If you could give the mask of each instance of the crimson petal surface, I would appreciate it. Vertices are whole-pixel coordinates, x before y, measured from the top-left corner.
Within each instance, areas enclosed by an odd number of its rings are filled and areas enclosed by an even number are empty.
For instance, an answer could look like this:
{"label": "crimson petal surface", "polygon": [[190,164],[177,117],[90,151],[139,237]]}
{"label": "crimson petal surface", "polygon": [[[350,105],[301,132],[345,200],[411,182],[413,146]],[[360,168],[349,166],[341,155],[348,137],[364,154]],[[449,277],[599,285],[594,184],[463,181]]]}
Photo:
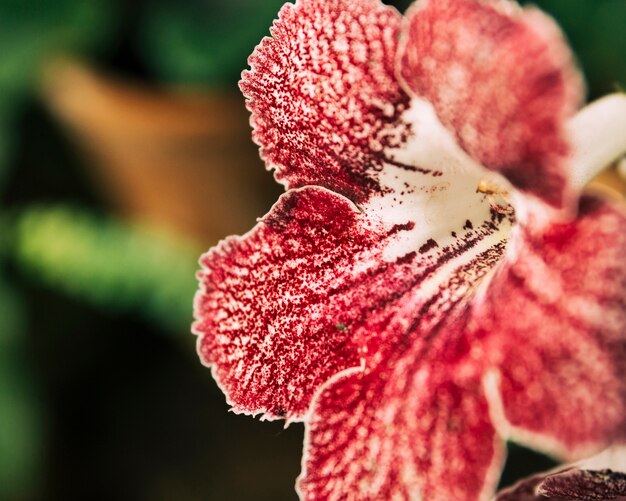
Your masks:
{"label": "crimson petal surface", "polygon": [[486,333],[493,333],[484,345],[499,359],[493,363],[499,367],[504,418],[510,423],[513,437],[536,448],[571,459],[596,451],[614,440],[626,438],[626,260],[626,217],[622,208],[597,199],[584,197],[581,201],[578,219],[568,223],[552,224],[542,229],[531,223],[517,238],[512,237],[509,257],[496,274],[475,309],[473,323]]}
{"label": "crimson petal surface", "polygon": [[427,365],[435,360],[398,361],[401,368],[368,374],[352,373],[333,381],[324,388],[315,403],[314,414],[309,424],[305,470],[299,484],[302,500],[317,500],[357,499],[363,501],[384,499],[446,501],[453,499],[485,499],[493,491],[503,459],[503,450],[489,417],[487,400],[482,390],[480,379],[454,381],[454,376],[447,373],[449,366],[432,372]]}
{"label": "crimson petal surface", "polygon": [[567,161],[570,150],[564,128],[566,121],[577,109],[583,97],[581,79],[573,63],[573,58],[557,25],[535,8],[522,9],[507,0],[419,0],[408,13],[401,53],[401,75],[411,92],[431,102],[443,124],[453,132],[462,147],[481,164],[502,174],[517,188],[532,194],[557,208],[570,202],[567,174]]}
{"label": "crimson petal surface", "polygon": [[[360,293],[350,289],[356,256],[374,244],[372,236],[366,232],[367,224],[353,205],[344,198],[320,188],[307,188],[285,194],[263,220],[245,237],[230,237],[201,258],[202,270],[199,274],[201,289],[196,297],[194,330],[199,336],[199,353],[206,364],[213,366],[214,374],[237,412],[264,414],[266,418],[282,418],[299,419],[306,413],[312,394],[319,385],[338,371],[359,364],[357,351],[341,321],[348,322],[351,294]],[[328,297],[329,287],[349,289],[347,294]]]}
{"label": "crimson petal surface", "polygon": [[252,113],[253,137],[261,147],[261,153],[269,168],[275,168],[275,178],[290,188],[312,185],[323,186],[346,196],[355,202],[364,202],[371,194],[381,191],[376,175],[386,161],[384,150],[401,144],[410,130],[399,118],[407,107],[409,99],[398,83],[394,73],[398,33],[401,18],[398,12],[376,0],[299,0],[294,4],[285,4],[271,31],[272,38],[265,38],[249,59],[251,70],[244,72],[240,85]]}

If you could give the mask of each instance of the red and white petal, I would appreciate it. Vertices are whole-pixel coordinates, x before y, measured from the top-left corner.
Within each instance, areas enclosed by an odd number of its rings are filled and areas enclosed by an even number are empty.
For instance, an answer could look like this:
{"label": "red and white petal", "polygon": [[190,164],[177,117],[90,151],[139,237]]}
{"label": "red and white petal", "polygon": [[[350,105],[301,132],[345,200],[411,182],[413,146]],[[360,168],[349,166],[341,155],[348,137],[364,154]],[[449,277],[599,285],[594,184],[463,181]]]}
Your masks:
{"label": "red and white petal", "polygon": [[[205,258],[205,268],[217,270],[208,276],[207,295],[205,311],[196,314],[204,323],[200,330],[206,333],[223,332],[223,336],[208,334],[201,344],[206,363],[214,363],[215,373],[224,386],[236,410],[263,413],[276,417],[286,414],[290,419],[302,418],[317,387],[336,372],[362,362],[340,351],[341,363],[335,363],[331,353],[338,350],[327,339],[346,340],[347,334],[337,331],[338,324],[350,330],[353,340],[342,346],[351,353],[357,347],[361,357],[382,356],[371,343],[387,343],[375,328],[360,328],[372,319],[387,319],[399,301],[412,301],[412,307],[418,308],[431,297],[456,269],[467,265],[479,254],[493,248],[501,249],[511,227],[513,214],[505,201],[475,191],[483,173],[454,142],[427,103],[416,103],[406,112],[413,125],[406,149],[388,149],[394,159],[377,172],[380,192],[370,194],[368,200],[358,206],[359,212],[350,223],[323,220],[333,214],[323,209],[324,204],[348,206],[348,201],[323,189],[308,188],[284,199],[272,213],[280,212],[283,223],[279,232],[263,223],[243,240],[231,240]],[[220,282],[220,270],[232,265],[224,256],[236,255],[239,267],[251,267],[244,262],[260,248],[266,266],[244,295],[228,283]],[[294,353],[268,352],[259,358],[248,350],[230,347],[231,337],[248,339],[246,332],[253,332],[252,352],[257,353],[256,344],[270,332],[267,343],[290,336],[282,331],[298,326],[297,343],[290,341],[286,344],[297,348]],[[297,274],[296,264],[307,266],[307,254],[302,254],[296,262],[281,248],[296,245],[306,232],[302,228],[314,224],[321,229],[310,236],[307,249],[312,253],[310,264],[317,273]],[[307,202],[292,215],[292,201],[312,195],[326,200],[311,202],[312,215],[306,216]],[[402,154],[422,164],[437,166],[436,176],[401,163]],[[252,297],[268,298],[256,306],[254,315],[248,317],[237,308],[241,302],[246,308]],[[315,268],[318,253],[322,256],[337,255],[342,257],[323,270]],[[294,271],[288,276],[282,272],[285,259],[294,266]],[[264,382],[251,386],[248,377],[251,373]],[[311,376],[294,377],[291,372],[307,371]],[[224,373],[229,366],[238,368],[232,377]],[[351,239],[354,233],[359,234],[361,248]],[[308,301],[313,301],[317,310],[309,313]],[[224,297],[219,304],[213,300],[214,293]],[[223,318],[234,319],[235,330]],[[263,240],[272,237],[272,246],[265,245]],[[325,240],[317,248],[314,242],[316,238]],[[279,279],[270,281],[265,277],[277,275]],[[299,361],[295,370],[293,360]]]}
{"label": "red and white petal", "polygon": [[329,500],[357,499],[361,501],[386,500],[414,500],[447,501],[454,499],[489,500],[495,488],[503,460],[503,444],[497,438],[489,417],[488,404],[478,380],[460,385],[448,378],[451,374],[435,370],[424,361],[407,358],[394,368],[387,366],[384,370],[366,374],[353,371],[330,382],[317,397],[307,431],[303,463],[304,469],[297,486],[302,500]]}
{"label": "red and white petal", "polygon": [[[526,478],[518,482],[513,486],[505,489],[498,493],[497,497],[494,499],[497,501],[556,501],[541,496],[536,493],[537,488],[541,483],[545,477],[544,473],[538,475]],[[562,500],[555,500],[558,501],[564,501]]]}
{"label": "red and white petal", "polygon": [[[486,179],[495,181],[499,189],[508,186],[507,182],[475,163],[459,147],[452,136],[439,121],[431,105],[421,100],[413,100],[403,117],[411,126],[411,131],[401,148],[388,148],[387,154],[390,161],[384,164],[378,173],[378,178],[382,191],[371,195],[369,200],[359,205],[363,212],[378,220],[389,231],[394,228],[402,227],[396,238],[389,240],[383,256],[386,261],[391,261],[411,253],[423,254],[434,249],[438,256],[458,247],[458,243],[468,239],[473,240],[472,234],[485,230],[489,233],[497,233],[496,238],[500,241],[506,238],[515,219],[514,211],[509,202],[505,190],[486,193],[479,191],[479,184]],[[411,166],[428,166],[427,170]]]}
{"label": "red and white petal", "polygon": [[416,282],[413,289],[398,297],[355,329],[355,337],[367,339],[363,368],[346,371],[327,383],[316,397],[308,424],[303,473],[299,482],[301,499],[357,499],[361,500],[388,499],[410,500],[489,499],[495,488],[503,459],[501,441],[495,435],[482,382],[485,361],[466,331],[468,300],[480,280],[486,277],[502,256],[503,245],[494,245],[477,254],[476,249],[462,251],[438,269],[448,278],[434,287],[434,278]]}
{"label": "red and white petal", "polygon": [[375,0],[300,0],[284,7],[272,30],[272,38],[266,38],[250,58],[251,70],[244,73],[241,85],[251,111],[255,137],[269,166],[276,169],[276,177],[290,188],[311,185],[322,186],[344,195],[367,211],[384,212],[381,218],[391,225],[403,224],[408,220],[425,220],[421,227],[428,232],[437,227],[448,233],[463,219],[484,219],[490,208],[475,192],[479,183],[489,172],[473,160],[459,147],[455,138],[438,120],[431,105],[423,100],[409,98],[401,88],[394,73],[400,17],[396,11]]}
{"label": "red and white petal", "polygon": [[285,4],[271,31],[272,37],[264,39],[249,59],[251,70],[244,72],[240,85],[252,115],[253,135],[269,168],[276,169],[275,177],[289,188],[311,185],[320,185],[342,194],[356,202],[364,201],[372,193],[381,191],[376,176],[385,161],[385,149],[401,145],[410,127],[399,119],[410,100],[397,83],[394,73],[400,13],[376,0],[299,0],[294,4]]}
{"label": "red and white petal", "polygon": [[432,103],[442,123],[454,133],[460,145],[481,164],[503,175],[517,188],[540,198],[551,205],[559,207],[569,202],[566,165],[570,149],[566,136],[565,121],[575,113],[582,99],[582,83],[571,54],[557,25],[535,8],[518,9],[512,2],[504,0],[420,0],[408,14],[400,60],[400,74],[412,93]]}
{"label": "red and white petal", "polygon": [[533,227],[521,228],[511,238],[506,260],[500,267],[475,305],[471,325],[486,336],[483,346],[499,372],[499,384],[492,386],[493,394],[499,393],[500,403],[494,407],[501,433],[541,450],[564,457],[578,457],[598,450],[615,440],[626,439],[626,260],[626,216],[622,209],[596,199],[582,198],[578,219],[568,223],[555,224],[542,228]]}
{"label": "red and white petal", "polygon": [[265,417],[299,419],[306,413],[313,392],[336,372],[359,364],[359,357],[345,325],[352,320],[351,300],[365,292],[358,289],[359,258],[376,244],[377,230],[368,227],[368,220],[346,199],[322,188],[306,188],[283,195],[271,211],[253,230],[243,237],[230,237],[201,258],[202,270],[198,273],[201,288],[196,297],[194,332],[199,335],[198,348],[202,360],[213,367],[214,375],[237,412],[264,413]]}
{"label": "red and white petal", "polygon": [[[300,419],[306,414],[312,395],[330,377],[347,368],[380,362],[414,321],[416,310],[431,312],[463,297],[501,257],[510,220],[486,215],[487,220],[460,221],[457,228],[438,242],[424,234],[420,246],[414,247],[417,227],[429,227],[421,220],[408,220],[401,224],[392,225],[371,212],[359,210],[348,200],[323,188],[308,187],[286,193],[268,215],[247,236],[229,238],[202,258],[201,289],[196,298],[194,331],[199,335],[199,351],[203,361],[213,367],[214,374],[237,412],[264,413],[267,418],[286,417],[291,420]],[[456,276],[454,284],[447,284],[451,276]]]}

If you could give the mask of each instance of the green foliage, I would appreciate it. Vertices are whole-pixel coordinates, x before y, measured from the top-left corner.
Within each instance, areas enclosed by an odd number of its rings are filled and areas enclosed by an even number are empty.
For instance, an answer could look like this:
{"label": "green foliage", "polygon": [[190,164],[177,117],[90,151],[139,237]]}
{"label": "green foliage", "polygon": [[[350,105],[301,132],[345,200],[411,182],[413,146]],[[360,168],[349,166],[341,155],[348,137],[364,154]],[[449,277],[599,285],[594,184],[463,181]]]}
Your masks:
{"label": "green foliage", "polygon": [[41,457],[40,451],[42,443],[42,429],[35,397],[32,387],[29,369],[25,364],[22,348],[25,341],[23,329],[23,317],[19,300],[0,277],[0,499],[13,499],[15,494],[26,492],[33,479]]}
{"label": "green foliage", "polygon": [[7,171],[7,166],[10,162],[11,148],[12,144],[13,130],[8,124],[12,115],[3,112],[2,106],[0,104],[0,190],[2,189]]}
{"label": "green foliage", "polygon": [[0,431],[0,499],[13,499],[12,494],[25,492],[36,477],[36,473],[41,456],[40,452],[42,444],[42,424],[38,418],[39,410],[28,377],[23,368],[7,365],[5,352],[0,369]]}
{"label": "green foliage", "polygon": [[87,300],[98,306],[117,311],[140,311],[159,326],[167,330],[188,332],[192,316],[191,307],[197,284],[195,276],[199,251],[193,247],[176,241],[165,235],[126,225],[115,220],[96,218],[77,209],[55,207],[51,208],[31,208],[17,217],[12,244],[12,252],[20,265],[32,277],[76,297]]}
{"label": "green foliage", "polygon": [[[4,357],[6,352],[9,351],[19,337],[23,329],[23,314],[22,309],[17,297],[5,281],[4,277],[0,273],[0,360]],[[0,362],[0,366],[5,365]]]}
{"label": "green foliage", "polygon": [[46,61],[70,51],[82,52],[97,47],[107,38],[113,17],[113,2],[106,0],[1,0],[0,5],[0,188],[10,157],[11,136],[10,130],[20,103],[34,88]]}
{"label": "green foliage", "polygon": [[242,70],[247,66],[246,60],[263,36],[269,35],[269,28],[285,0],[220,0],[216,1],[192,0],[182,3],[172,0],[155,0],[149,7],[142,35],[142,44],[146,58],[160,77],[166,81],[181,83],[200,83],[215,86],[229,85],[237,81]]}
{"label": "green foliage", "polygon": [[43,61],[48,58],[56,56],[62,51],[82,49],[97,44],[108,30],[108,26],[111,2],[103,0],[59,0],[52,2],[48,0],[5,0],[0,3],[0,76],[0,87],[3,92],[20,92],[31,84],[33,78],[39,70]]}

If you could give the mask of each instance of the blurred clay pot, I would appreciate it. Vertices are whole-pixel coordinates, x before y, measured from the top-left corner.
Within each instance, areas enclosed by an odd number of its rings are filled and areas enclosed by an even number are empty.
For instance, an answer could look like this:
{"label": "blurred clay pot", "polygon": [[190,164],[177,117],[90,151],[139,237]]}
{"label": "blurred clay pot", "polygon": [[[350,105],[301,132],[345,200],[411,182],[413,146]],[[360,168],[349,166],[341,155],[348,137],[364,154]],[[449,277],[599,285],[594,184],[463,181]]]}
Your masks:
{"label": "blurred clay pot", "polygon": [[257,147],[252,143],[248,115],[241,94],[237,92],[190,92],[147,89],[97,72],[77,62],[62,62],[49,68],[44,79],[43,94],[51,109],[70,129],[84,151],[88,153],[97,186],[122,214],[134,220],[169,228],[191,237],[203,244],[211,244],[231,233],[243,233],[254,225],[256,218],[264,214],[276,199],[278,188],[260,160]]}

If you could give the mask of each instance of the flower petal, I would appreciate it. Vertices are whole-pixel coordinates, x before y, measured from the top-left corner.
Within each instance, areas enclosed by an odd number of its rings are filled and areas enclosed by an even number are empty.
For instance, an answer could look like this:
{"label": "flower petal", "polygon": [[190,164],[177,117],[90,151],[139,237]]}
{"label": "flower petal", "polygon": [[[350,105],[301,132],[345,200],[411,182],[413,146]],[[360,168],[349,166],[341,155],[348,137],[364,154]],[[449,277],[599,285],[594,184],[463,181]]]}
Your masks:
{"label": "flower petal", "polygon": [[[265,417],[299,419],[306,413],[312,393],[324,382],[338,371],[359,364],[357,351],[343,322],[349,322],[350,289],[356,256],[373,245],[372,236],[367,231],[367,224],[353,205],[342,197],[321,188],[307,188],[285,194],[262,221],[244,237],[230,237],[201,258],[202,270],[199,274],[201,289],[196,296],[194,332],[199,335],[198,349],[203,362],[213,366],[214,375],[237,413],[265,413]],[[348,293],[328,301],[329,289],[348,288]]]}
{"label": "flower petal", "polygon": [[363,202],[371,193],[380,192],[376,174],[386,160],[384,149],[402,144],[410,128],[399,119],[410,99],[400,87],[394,75],[398,31],[401,18],[398,12],[376,0],[299,0],[294,4],[285,4],[271,31],[272,38],[265,38],[249,59],[251,70],[244,72],[240,85],[252,113],[253,137],[261,147],[261,153],[269,168],[274,168],[276,178],[290,188],[312,185],[320,185],[342,194],[356,202]]}
{"label": "flower petal", "polygon": [[442,501],[491,499],[504,457],[502,443],[496,436],[488,415],[488,405],[479,380],[465,381],[462,385],[449,379],[448,367],[436,371],[437,360],[416,359],[410,349],[408,355],[381,370],[368,374],[353,372],[341,376],[326,386],[316,400],[305,443],[304,470],[299,480],[298,489],[302,500],[326,500],[355,499],[369,501],[385,499]]}
{"label": "flower petal", "polygon": [[537,488],[541,483],[545,477],[545,474],[541,474],[527,478],[526,478],[512,486],[498,493],[495,501],[563,501],[561,500],[551,500],[537,494],[536,492]]}
{"label": "flower petal", "polygon": [[[489,496],[501,458],[491,422],[494,417],[500,433],[511,436],[510,424],[521,441],[545,449],[545,443],[559,445],[559,452],[581,454],[624,434],[624,345],[626,269],[616,255],[622,253],[626,244],[626,219],[621,211],[599,200],[583,199],[578,221],[541,228],[534,226],[521,229],[509,246],[506,260],[492,277],[488,273],[497,264],[504,249],[485,246],[483,254],[465,253],[466,265],[461,267],[458,257],[434,286],[423,274],[414,281],[370,282],[369,291],[394,290],[394,295],[367,298],[375,307],[350,327],[362,353],[364,365],[335,376],[318,394],[309,422],[305,470],[299,485],[303,499],[338,499],[347,493],[363,500],[387,498],[414,499],[419,492],[427,499],[482,499]],[[500,368],[503,407],[499,416],[492,399],[488,413],[480,378],[494,365]],[[398,273],[384,276],[410,276],[417,263],[409,260],[406,267],[398,266],[402,259],[394,263]],[[445,427],[437,425],[439,418],[450,424],[462,416],[467,435],[456,433],[457,424]],[[469,447],[470,438],[480,442]],[[546,322],[546,313],[554,315]]]}
{"label": "flower petal", "polygon": [[614,161],[626,154],[626,94],[620,93],[606,96],[590,104],[581,110],[568,124],[572,145],[574,149],[571,161],[570,177],[575,187],[581,189],[598,174]]}
{"label": "flower petal", "polygon": [[502,174],[517,188],[534,195],[554,206],[560,207],[568,203],[568,178],[565,166],[570,151],[565,132],[565,121],[574,114],[582,99],[582,84],[569,50],[559,29],[553,21],[534,8],[519,9],[511,2],[500,0],[420,0],[407,15],[406,33],[401,49],[401,75],[411,92],[430,101],[434,106],[441,122],[452,131],[463,148],[483,165]]}
{"label": "flower petal", "polygon": [[356,336],[366,338],[363,368],[346,371],[327,383],[317,396],[308,423],[304,467],[299,486],[302,499],[427,499],[432,501],[456,499],[488,499],[493,493],[503,458],[502,443],[495,435],[482,383],[482,377],[486,362],[479,347],[466,329],[469,312],[468,302],[478,282],[484,279],[502,255],[503,247],[486,245],[482,253],[465,253],[464,265],[452,258],[454,270],[448,269],[436,288],[426,280],[418,281],[405,293],[398,287],[394,298],[354,331]]}
{"label": "flower petal", "polygon": [[501,401],[495,408],[501,433],[540,450],[566,457],[577,457],[598,450],[614,440],[626,438],[626,260],[626,216],[620,208],[593,198],[583,198],[576,221],[539,228],[531,224],[512,237],[506,260],[493,277],[483,296],[475,304],[472,323],[485,333],[494,333],[483,343],[499,371],[499,388],[492,387],[494,396],[499,390]]}
{"label": "flower petal", "polygon": [[[385,211],[366,206],[360,211],[348,200],[323,188],[308,187],[286,193],[267,216],[247,236],[230,238],[202,258],[201,289],[196,298],[194,331],[199,335],[199,352],[204,362],[210,365],[236,412],[264,413],[266,418],[302,419],[306,415],[313,393],[331,376],[350,367],[379,363],[410,327],[420,309],[431,314],[423,317],[434,322],[447,306],[464,297],[474,285],[501,257],[510,221],[506,218],[494,218],[487,208],[482,219],[453,222],[453,233],[447,231],[438,242],[428,236],[429,225],[419,220],[406,219],[398,225],[383,218]],[[427,197],[434,203],[447,193],[443,191]]]}

